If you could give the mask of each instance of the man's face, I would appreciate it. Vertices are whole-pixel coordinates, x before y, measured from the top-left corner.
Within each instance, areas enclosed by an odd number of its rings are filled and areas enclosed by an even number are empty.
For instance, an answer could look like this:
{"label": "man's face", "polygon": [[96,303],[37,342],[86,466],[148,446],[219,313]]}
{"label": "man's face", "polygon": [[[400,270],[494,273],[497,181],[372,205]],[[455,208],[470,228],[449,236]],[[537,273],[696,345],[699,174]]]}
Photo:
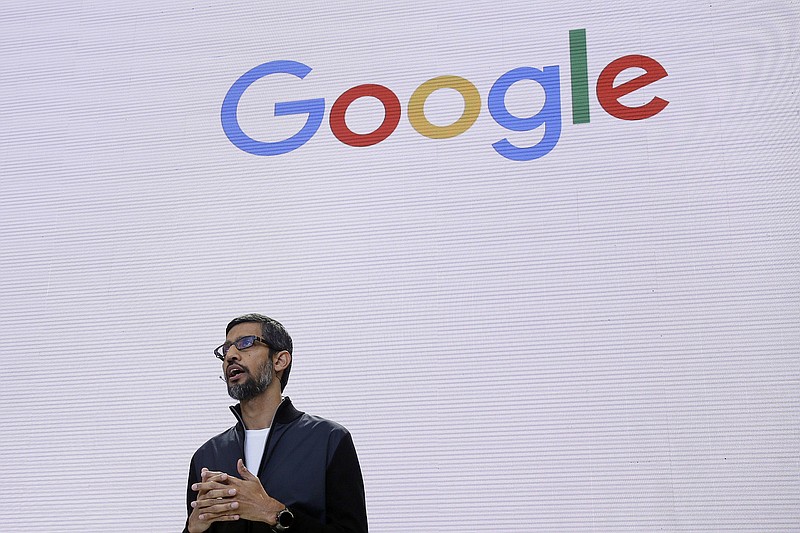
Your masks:
{"label": "man's face", "polygon": [[[260,342],[256,342],[252,347],[240,351],[234,346],[230,347],[223,363],[223,369],[229,395],[233,398],[240,401],[248,400],[264,392],[272,382],[274,375],[268,347]],[[242,323],[231,328],[226,337],[226,341],[233,342],[243,337],[251,335],[261,337],[262,333],[261,323]]]}

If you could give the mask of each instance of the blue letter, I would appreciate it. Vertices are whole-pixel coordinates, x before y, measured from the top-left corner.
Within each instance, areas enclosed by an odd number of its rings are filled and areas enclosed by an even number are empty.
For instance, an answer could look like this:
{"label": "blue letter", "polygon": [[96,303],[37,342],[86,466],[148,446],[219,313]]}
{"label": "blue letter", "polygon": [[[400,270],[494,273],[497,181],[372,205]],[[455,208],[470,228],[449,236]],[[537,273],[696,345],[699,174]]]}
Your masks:
{"label": "blue letter", "polygon": [[292,61],[272,61],[258,66],[245,73],[230,88],[223,101],[221,112],[221,119],[223,130],[231,142],[240,149],[251,154],[267,156],[287,153],[305,144],[318,130],[323,119],[325,103],[324,99],[317,99],[288,102],[279,102],[275,104],[275,116],[283,116],[295,114],[308,114],[308,118],[302,129],[295,135],[279,142],[265,142],[254,140],[243,132],[238,123],[237,112],[240,99],[245,90],[254,82],[268,75],[278,73],[290,74],[302,79],[313,69],[301,63]]}
{"label": "blue letter", "polygon": [[[529,67],[522,67],[511,70],[499,78],[491,88],[488,98],[488,108],[493,118],[500,126],[513,131],[531,131],[544,124],[545,132],[541,141],[534,146],[525,148],[514,146],[505,138],[493,144],[494,149],[502,156],[515,161],[527,161],[539,158],[550,152],[555,146],[560,137],[561,130],[560,85],[558,66],[548,66],[542,71]],[[524,79],[533,80],[541,85],[545,93],[545,101],[540,112],[531,117],[521,118],[511,115],[505,107],[505,94],[513,83]]]}

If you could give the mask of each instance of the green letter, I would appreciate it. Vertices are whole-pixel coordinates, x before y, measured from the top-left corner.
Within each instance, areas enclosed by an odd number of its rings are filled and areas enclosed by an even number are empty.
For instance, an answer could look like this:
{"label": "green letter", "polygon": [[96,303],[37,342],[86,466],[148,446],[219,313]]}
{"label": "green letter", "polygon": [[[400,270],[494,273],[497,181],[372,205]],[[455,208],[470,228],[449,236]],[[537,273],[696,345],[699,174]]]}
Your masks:
{"label": "green letter", "polygon": [[586,29],[580,29],[578,30],[570,30],[569,34],[570,46],[570,56],[573,122],[575,124],[590,122],[587,62],[586,37]]}

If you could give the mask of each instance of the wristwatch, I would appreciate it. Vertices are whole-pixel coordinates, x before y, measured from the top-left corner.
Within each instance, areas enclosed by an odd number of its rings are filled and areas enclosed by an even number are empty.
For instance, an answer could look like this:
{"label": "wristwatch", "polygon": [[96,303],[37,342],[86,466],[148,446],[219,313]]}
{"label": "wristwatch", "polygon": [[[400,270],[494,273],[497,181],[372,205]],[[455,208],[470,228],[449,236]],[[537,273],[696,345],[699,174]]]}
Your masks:
{"label": "wristwatch", "polygon": [[275,531],[280,532],[286,531],[290,529],[294,522],[294,515],[291,510],[287,506],[284,509],[277,513],[276,520],[276,524],[271,528]]}

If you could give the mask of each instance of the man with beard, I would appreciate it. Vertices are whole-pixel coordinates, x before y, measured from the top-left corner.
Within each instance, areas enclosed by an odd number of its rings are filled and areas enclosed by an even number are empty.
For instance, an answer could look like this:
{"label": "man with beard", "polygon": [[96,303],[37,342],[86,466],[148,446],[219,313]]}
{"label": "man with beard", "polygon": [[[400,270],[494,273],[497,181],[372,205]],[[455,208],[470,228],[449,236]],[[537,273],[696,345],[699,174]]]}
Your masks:
{"label": "man with beard", "polygon": [[296,410],[288,397],[280,396],[288,380],[292,359],[292,339],[280,323],[264,315],[250,314],[233,319],[227,326],[225,342],[214,351],[221,360],[229,395],[240,402],[231,408],[238,421],[235,426],[209,440],[195,452],[190,465],[187,499],[188,517],[184,533],[260,532],[283,531],[302,533],[367,533],[367,521],[363,481],[355,449],[349,432],[337,423]]}

